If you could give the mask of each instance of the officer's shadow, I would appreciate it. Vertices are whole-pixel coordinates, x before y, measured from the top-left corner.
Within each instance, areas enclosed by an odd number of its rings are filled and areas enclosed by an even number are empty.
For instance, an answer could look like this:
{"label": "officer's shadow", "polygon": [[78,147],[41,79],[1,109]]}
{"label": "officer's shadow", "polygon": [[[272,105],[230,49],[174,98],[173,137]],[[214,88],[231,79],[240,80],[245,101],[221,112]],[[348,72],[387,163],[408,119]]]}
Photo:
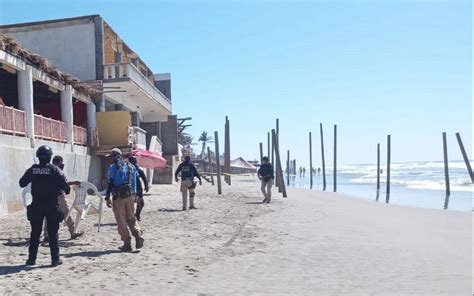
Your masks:
{"label": "officer's shadow", "polygon": [[36,269],[48,268],[52,266],[48,265],[42,265],[30,266],[23,264],[22,265],[4,266],[0,266],[0,276],[8,275],[10,274],[14,274],[18,273],[22,271],[28,271]]}
{"label": "officer's shadow", "polygon": [[0,239],[0,241],[6,241],[2,244],[5,246],[12,247],[21,247],[28,246],[29,244],[29,238],[9,238],[7,239]]}
{"label": "officer's shadow", "polygon": [[[105,255],[120,253],[122,253],[122,251],[118,250],[103,250],[101,251],[84,251],[73,253],[66,253],[62,255],[62,256],[66,258],[75,257],[89,257],[87,258],[95,257],[99,257]],[[136,252],[131,252],[134,253],[138,253]]]}
{"label": "officer's shadow", "polygon": [[[2,245],[9,247],[27,247],[29,244],[29,238],[9,238],[7,239],[0,239],[0,241],[5,241]],[[66,248],[76,246],[88,246],[91,244],[83,243],[78,242],[80,241],[63,240],[59,240],[59,246],[62,248]],[[42,243],[39,244],[42,246],[47,246],[46,244]]]}

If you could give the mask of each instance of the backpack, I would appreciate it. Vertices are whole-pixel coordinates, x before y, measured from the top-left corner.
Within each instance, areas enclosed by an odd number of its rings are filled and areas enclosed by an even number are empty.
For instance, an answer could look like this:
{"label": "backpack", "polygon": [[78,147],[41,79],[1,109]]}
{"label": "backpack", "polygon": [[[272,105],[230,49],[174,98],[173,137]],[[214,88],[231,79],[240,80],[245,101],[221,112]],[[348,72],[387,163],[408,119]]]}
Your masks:
{"label": "backpack", "polygon": [[[119,198],[127,198],[133,195],[132,186],[132,169],[133,169],[129,163],[124,161],[123,166],[118,166],[116,163],[117,169],[115,173],[114,180],[118,179],[125,182],[121,184],[121,185],[117,187],[116,191]],[[126,166],[126,171],[125,169]]]}

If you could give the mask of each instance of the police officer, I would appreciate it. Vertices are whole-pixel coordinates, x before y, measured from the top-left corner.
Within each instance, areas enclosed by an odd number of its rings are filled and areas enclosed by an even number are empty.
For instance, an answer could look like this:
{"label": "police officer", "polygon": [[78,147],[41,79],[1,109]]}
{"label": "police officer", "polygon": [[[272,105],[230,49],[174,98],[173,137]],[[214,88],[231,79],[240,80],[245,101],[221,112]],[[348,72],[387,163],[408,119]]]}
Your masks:
{"label": "police officer", "polygon": [[175,179],[178,183],[178,176],[181,172],[181,183],[180,190],[182,193],[183,211],[187,210],[187,193],[189,190],[189,202],[190,206],[189,209],[196,209],[194,202],[195,190],[196,184],[194,181],[194,177],[197,177],[199,180],[199,184],[202,185],[202,181],[200,176],[195,166],[190,161],[190,156],[185,156],[184,161],[180,164],[175,172]]}
{"label": "police officer", "polygon": [[[134,214],[134,205],[136,190],[136,183],[138,175],[134,166],[127,162],[123,159],[121,150],[118,148],[113,148],[110,155],[114,158],[114,162],[109,166],[107,175],[109,183],[105,198],[107,206],[112,209],[117,223],[118,232],[124,244],[119,249],[125,252],[131,252],[132,250],[130,233],[135,237],[136,249],[139,249],[143,247],[144,241],[141,230]],[[110,198],[112,194],[113,202]]]}
{"label": "police officer", "polygon": [[52,149],[48,146],[44,145],[37,149],[36,155],[39,160],[39,164],[34,165],[26,171],[19,181],[19,185],[23,188],[31,183],[32,202],[27,208],[27,217],[31,225],[31,230],[29,250],[29,256],[26,265],[35,265],[43,222],[46,217],[47,223],[47,229],[49,236],[49,241],[52,266],[63,264],[59,257],[58,234],[59,226],[64,217],[58,206],[58,197],[63,191],[66,195],[70,193],[70,188],[64,175],[59,168],[50,163],[53,153]]}
{"label": "police officer", "polygon": [[131,156],[130,158],[129,156],[129,161],[135,168],[138,174],[136,182],[137,187],[136,202],[137,205],[136,208],[135,216],[138,221],[141,221],[141,217],[140,215],[142,210],[144,206],[143,191],[143,187],[141,183],[141,179],[142,180],[144,184],[144,188],[145,192],[149,192],[149,187],[147,178],[143,170],[138,166],[137,159],[135,156]]}

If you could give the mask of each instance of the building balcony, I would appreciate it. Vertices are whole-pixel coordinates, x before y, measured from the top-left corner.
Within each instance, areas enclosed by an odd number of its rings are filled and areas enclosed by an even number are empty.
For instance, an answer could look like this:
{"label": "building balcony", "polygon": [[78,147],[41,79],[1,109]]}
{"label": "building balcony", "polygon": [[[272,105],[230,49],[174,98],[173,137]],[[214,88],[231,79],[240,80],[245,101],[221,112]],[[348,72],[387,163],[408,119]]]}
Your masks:
{"label": "building balcony", "polygon": [[67,127],[66,123],[58,120],[56,120],[39,115],[35,114],[34,117],[34,130],[35,138],[50,140],[58,142],[62,142],[67,143]]}
{"label": "building balcony", "polygon": [[167,98],[164,94],[160,92],[153,82],[137,69],[136,66],[131,63],[117,63],[113,64],[108,64],[104,65],[104,86],[114,87],[118,87],[121,91],[125,91],[125,95],[123,92],[111,92],[106,95],[118,103],[128,106],[130,110],[135,111],[137,104],[140,108],[140,112],[146,117],[159,115],[157,116],[166,116],[171,114],[171,100]]}
{"label": "building balcony", "polygon": [[12,107],[8,107],[0,104],[0,133],[12,134],[13,135],[26,136],[25,112]]}

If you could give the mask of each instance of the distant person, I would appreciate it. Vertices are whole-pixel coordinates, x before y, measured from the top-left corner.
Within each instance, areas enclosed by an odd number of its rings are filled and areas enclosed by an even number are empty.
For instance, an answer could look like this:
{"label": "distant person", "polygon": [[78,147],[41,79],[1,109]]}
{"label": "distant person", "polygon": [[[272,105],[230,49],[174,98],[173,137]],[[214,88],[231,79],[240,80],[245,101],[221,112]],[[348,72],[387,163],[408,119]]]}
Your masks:
{"label": "distant person", "polygon": [[380,169],[380,174],[383,174],[383,169]]}
{"label": "distant person", "polygon": [[[119,234],[124,244],[119,249],[124,252],[132,252],[130,231],[135,238],[135,245],[136,249],[142,248],[144,243],[141,230],[134,214],[134,203],[135,195],[137,191],[136,187],[136,183],[138,175],[134,166],[123,159],[121,150],[115,147],[111,152],[114,162],[109,167],[107,177],[109,182],[105,198],[107,206],[112,209],[116,220]],[[111,194],[113,201],[110,199]]]}
{"label": "distant person", "polygon": [[175,172],[175,179],[178,183],[178,175],[181,174],[181,183],[180,190],[182,194],[182,201],[183,205],[182,209],[183,211],[187,210],[187,196],[189,190],[189,209],[196,209],[194,202],[196,183],[194,180],[195,177],[197,177],[201,186],[202,184],[201,177],[197,171],[196,167],[192,164],[190,160],[191,160],[190,156],[185,156],[184,160],[178,167]]}
{"label": "distant person", "polygon": [[305,175],[306,170],[304,166],[303,168],[303,176],[305,176]]}
{"label": "distant person", "polygon": [[26,265],[35,265],[36,263],[38,248],[44,219],[46,218],[48,225],[47,229],[49,236],[49,243],[51,255],[51,265],[56,266],[63,263],[59,256],[58,233],[59,226],[64,217],[64,215],[58,206],[58,196],[63,193],[70,194],[70,188],[64,175],[59,168],[50,163],[53,153],[52,149],[48,146],[44,145],[37,149],[36,155],[39,160],[39,164],[35,164],[26,171],[19,181],[19,185],[23,188],[31,183],[32,203],[27,206],[27,217],[31,225],[31,229],[28,260],[26,261]]}
{"label": "distant person", "polygon": [[262,203],[270,203],[271,201],[271,189],[273,184],[274,176],[274,170],[272,164],[269,163],[269,158],[267,157],[263,157],[262,160],[262,164],[259,169],[258,172],[258,176],[261,181],[261,190],[264,196],[264,201],[263,199]]}
{"label": "distant person", "polygon": [[299,172],[300,178],[302,175],[302,168],[300,165]]}
{"label": "distant person", "polygon": [[317,172],[319,175],[321,171],[320,167],[319,166]]}
{"label": "distant person", "polygon": [[[64,215],[65,217],[68,216],[69,211],[69,207],[66,200],[66,196],[65,192],[61,190],[61,191],[58,197],[58,205],[60,210]],[[75,239],[83,235],[83,232],[79,232],[75,233],[74,231],[75,225],[74,221],[70,215],[65,221],[67,227],[69,231],[71,239]],[[62,171],[62,172],[64,168],[63,158],[59,155],[55,155],[51,163]],[[49,237],[47,229],[47,220],[45,219],[43,232],[44,236],[44,243],[49,243]],[[80,181],[75,181],[73,182],[68,182],[68,185],[80,185]]]}
{"label": "distant person", "polygon": [[[138,221],[141,221],[141,217],[140,215],[142,210],[144,206],[143,191],[143,186],[146,193],[147,192],[149,191],[149,187],[147,178],[143,170],[138,166],[137,162],[137,158],[133,156],[132,156],[130,157],[129,158],[129,162],[134,166],[138,173],[137,179],[136,181],[137,187],[136,202],[137,206],[136,209],[135,216]],[[142,186],[141,180],[142,180],[144,185]]]}

